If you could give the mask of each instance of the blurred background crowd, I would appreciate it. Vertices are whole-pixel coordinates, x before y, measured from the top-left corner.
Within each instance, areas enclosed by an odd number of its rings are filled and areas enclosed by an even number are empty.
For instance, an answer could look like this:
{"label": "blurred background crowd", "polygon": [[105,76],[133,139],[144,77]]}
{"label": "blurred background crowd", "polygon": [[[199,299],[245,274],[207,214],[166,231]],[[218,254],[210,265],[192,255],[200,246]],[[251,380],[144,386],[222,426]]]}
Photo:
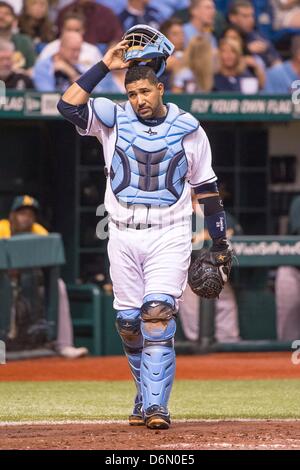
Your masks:
{"label": "blurred background crowd", "polygon": [[[11,89],[35,89],[39,91],[63,91],[86,70],[100,60],[108,47],[121,39],[125,31],[137,24],[147,24],[161,30],[175,45],[175,51],[162,78],[168,93],[239,92],[243,94],[266,93],[291,93],[293,81],[300,79],[300,0],[163,0],[8,0],[0,2],[0,79]],[[101,93],[124,93],[124,71],[108,75],[94,91]]]}

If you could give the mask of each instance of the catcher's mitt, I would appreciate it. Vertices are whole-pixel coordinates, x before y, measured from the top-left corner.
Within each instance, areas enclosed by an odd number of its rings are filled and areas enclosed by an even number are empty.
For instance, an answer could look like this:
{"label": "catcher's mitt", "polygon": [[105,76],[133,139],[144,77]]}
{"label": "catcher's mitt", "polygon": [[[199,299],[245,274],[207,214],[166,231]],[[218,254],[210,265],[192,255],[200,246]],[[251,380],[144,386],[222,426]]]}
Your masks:
{"label": "catcher's mitt", "polygon": [[207,249],[203,249],[200,251],[200,255],[190,266],[188,274],[188,283],[194,293],[200,297],[209,298],[214,298],[218,297],[225,283],[228,280],[231,268],[233,256],[233,251],[229,247],[224,250],[216,252],[213,252]]}

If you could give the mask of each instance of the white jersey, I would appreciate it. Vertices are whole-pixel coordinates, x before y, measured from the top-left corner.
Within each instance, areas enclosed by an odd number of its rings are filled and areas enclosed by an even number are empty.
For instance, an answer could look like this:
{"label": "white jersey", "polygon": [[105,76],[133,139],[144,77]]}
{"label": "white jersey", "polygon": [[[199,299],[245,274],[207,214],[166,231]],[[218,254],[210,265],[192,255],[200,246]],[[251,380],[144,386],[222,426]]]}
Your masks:
{"label": "white jersey", "polygon": [[[87,71],[87,70],[98,62],[102,60],[102,55],[98,48],[94,45],[90,44],[86,42],[83,42],[80,51],[78,62],[79,65],[81,65],[83,71]],[[38,56],[38,60],[47,58],[53,56],[58,53],[61,45],[61,39],[56,39],[46,45]]]}
{"label": "white jersey", "polygon": [[[187,161],[188,167],[182,194],[176,203],[170,206],[164,207],[136,205],[124,206],[120,204],[111,187],[110,178],[108,175],[105,196],[105,207],[109,215],[116,221],[120,223],[131,224],[145,224],[160,225],[163,223],[178,223],[190,217],[192,213],[191,194],[191,187],[196,187],[202,184],[215,182],[217,178],[211,166],[212,162],[211,151],[209,142],[205,132],[200,126],[197,130],[186,136],[183,141],[183,147]],[[83,130],[77,127],[79,134],[83,136],[95,136],[103,146],[104,157],[106,166],[109,174],[117,138],[117,125],[111,128],[107,127],[99,121],[93,110],[92,105],[93,98],[88,101],[89,116],[87,129]],[[146,132],[150,127],[145,125]]]}

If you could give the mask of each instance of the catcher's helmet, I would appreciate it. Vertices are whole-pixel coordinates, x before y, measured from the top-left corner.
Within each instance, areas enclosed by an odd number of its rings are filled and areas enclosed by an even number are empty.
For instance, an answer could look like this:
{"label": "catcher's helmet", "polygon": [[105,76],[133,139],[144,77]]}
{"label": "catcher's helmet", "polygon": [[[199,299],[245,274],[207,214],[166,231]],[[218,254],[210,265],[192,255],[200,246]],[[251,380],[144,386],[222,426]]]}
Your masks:
{"label": "catcher's helmet", "polygon": [[158,77],[164,72],[167,58],[174,52],[174,45],[160,32],[154,28],[146,25],[141,24],[132,27],[124,34],[123,38],[129,42],[129,47],[124,54],[125,61],[130,61],[130,66],[137,65],[147,65],[154,69],[155,73]]}

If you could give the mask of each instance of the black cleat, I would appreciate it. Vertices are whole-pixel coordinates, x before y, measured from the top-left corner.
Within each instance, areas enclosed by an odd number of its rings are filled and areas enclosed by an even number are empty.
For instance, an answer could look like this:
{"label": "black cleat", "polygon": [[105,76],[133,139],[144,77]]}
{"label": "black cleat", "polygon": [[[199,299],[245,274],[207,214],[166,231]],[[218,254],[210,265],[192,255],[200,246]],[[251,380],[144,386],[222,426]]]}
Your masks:
{"label": "black cleat", "polygon": [[134,407],[133,412],[129,417],[129,424],[133,426],[140,426],[145,424],[142,409],[143,404],[141,403],[137,403]]}
{"label": "black cleat", "polygon": [[153,405],[149,407],[145,411],[144,415],[145,421],[146,426],[151,429],[168,429],[170,425],[170,415],[168,411],[165,407],[157,405]]}

